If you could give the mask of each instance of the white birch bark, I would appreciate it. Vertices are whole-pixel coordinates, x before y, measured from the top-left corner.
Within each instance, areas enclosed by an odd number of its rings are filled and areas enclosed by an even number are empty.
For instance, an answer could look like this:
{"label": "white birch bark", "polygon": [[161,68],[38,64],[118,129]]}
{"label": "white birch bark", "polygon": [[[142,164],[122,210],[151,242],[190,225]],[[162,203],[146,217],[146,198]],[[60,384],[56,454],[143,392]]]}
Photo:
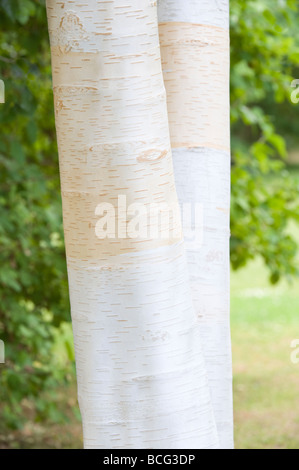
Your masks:
{"label": "white birch bark", "polygon": [[203,239],[201,244],[186,244],[190,281],[194,304],[201,330],[204,353],[218,433],[221,448],[233,448],[232,373],[229,316],[229,228],[230,182],[229,83],[229,0],[158,0],[158,12],[162,65],[167,96],[168,114],[176,184],[180,204],[190,203],[202,206],[203,216]]}
{"label": "white birch bark", "polygon": [[[201,348],[199,328],[192,304],[179,216],[175,210],[167,227],[159,227],[158,237],[120,238],[116,230],[116,238],[98,239],[96,232],[99,215],[98,205],[103,202],[117,206],[119,196],[125,196],[127,204],[139,202],[147,208],[152,202],[176,208],[177,203],[172,164],[165,94],[161,66],[156,2],[150,0],[70,1],[46,0],[51,46],[54,96],[59,153],[64,225],[76,359],[79,404],[82,416],[85,448],[214,448],[219,445]],[[149,229],[156,229],[155,220],[148,220]],[[123,223],[118,213],[116,225]],[[170,227],[169,236],[161,236]]]}

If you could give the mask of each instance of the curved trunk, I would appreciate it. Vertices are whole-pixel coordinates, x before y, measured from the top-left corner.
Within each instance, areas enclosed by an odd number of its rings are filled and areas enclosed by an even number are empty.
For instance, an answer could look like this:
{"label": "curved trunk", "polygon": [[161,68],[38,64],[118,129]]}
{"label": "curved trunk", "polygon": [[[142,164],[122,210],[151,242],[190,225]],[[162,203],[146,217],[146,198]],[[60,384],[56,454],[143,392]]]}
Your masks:
{"label": "curved trunk", "polygon": [[[69,1],[47,0],[47,8],[52,58],[53,81],[60,168],[65,238],[76,358],[79,403],[83,421],[84,444],[86,448],[211,448],[218,446],[216,429],[203,360],[199,330],[192,304],[173,173],[165,93],[161,67],[156,2],[151,0]],[[170,217],[156,217],[160,209]]]}
{"label": "curved trunk", "polygon": [[201,209],[201,218],[197,217],[197,221],[201,222],[202,237],[194,239],[186,237],[188,265],[193,300],[201,331],[205,359],[220,444],[224,448],[233,447],[232,379],[229,313],[229,219],[230,197],[230,149],[229,114],[229,0],[159,0],[158,16],[163,73],[167,96],[168,114],[176,184],[180,205],[190,204]]}

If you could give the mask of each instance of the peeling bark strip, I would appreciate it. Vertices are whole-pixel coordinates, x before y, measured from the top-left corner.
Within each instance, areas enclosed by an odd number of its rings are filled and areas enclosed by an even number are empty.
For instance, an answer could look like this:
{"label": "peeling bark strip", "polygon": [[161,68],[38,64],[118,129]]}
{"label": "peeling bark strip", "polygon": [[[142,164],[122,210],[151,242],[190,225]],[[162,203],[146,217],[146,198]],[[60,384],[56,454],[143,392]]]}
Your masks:
{"label": "peeling bark strip", "polygon": [[64,225],[76,359],[79,404],[82,416],[85,448],[215,448],[219,444],[201,346],[199,327],[192,305],[184,246],[176,230],[181,227],[180,218],[175,212],[170,223],[170,233],[166,241],[160,237],[145,240],[109,238],[100,241],[95,235],[96,209],[100,202],[116,203],[120,196],[125,196],[128,203],[141,202],[146,206],[154,202],[169,206],[178,206],[171,155],[166,100],[161,65],[156,2],[148,0],[70,1],[46,0],[52,56],[53,79],[63,204]]}
{"label": "peeling bark strip", "polygon": [[199,249],[187,247],[187,253],[190,283],[195,310],[198,317],[213,406],[221,448],[233,448],[232,383],[232,377],[229,312],[229,221],[230,199],[230,150],[229,125],[229,0],[159,0],[158,11],[161,51],[164,79],[167,95],[168,111],[176,186],[180,204],[191,202],[201,204],[203,208],[203,243]]}

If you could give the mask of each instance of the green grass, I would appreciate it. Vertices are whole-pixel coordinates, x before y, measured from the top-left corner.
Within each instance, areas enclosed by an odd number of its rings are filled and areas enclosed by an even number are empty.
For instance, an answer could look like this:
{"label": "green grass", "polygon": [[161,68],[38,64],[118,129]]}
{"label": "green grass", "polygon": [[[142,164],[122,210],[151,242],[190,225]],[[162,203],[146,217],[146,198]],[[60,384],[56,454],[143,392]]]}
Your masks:
{"label": "green grass", "polygon": [[[256,260],[242,270],[231,273],[231,319],[233,354],[234,389],[235,439],[236,448],[260,449],[265,448],[271,449],[280,448],[290,449],[299,448],[299,365],[291,362],[290,355],[292,351],[290,344],[292,340],[299,337],[299,324],[298,320],[299,304],[299,280],[294,281],[291,285],[284,281],[275,286],[270,285],[267,278],[267,271],[260,260]],[[298,240],[298,229],[294,227],[292,231]]]}

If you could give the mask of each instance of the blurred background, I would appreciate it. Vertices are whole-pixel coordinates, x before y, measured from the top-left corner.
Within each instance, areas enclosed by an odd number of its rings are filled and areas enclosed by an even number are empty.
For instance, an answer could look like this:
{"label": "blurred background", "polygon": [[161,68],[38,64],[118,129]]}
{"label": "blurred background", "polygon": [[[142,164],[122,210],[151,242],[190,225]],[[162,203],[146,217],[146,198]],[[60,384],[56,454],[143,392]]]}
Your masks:
{"label": "blurred background", "polygon": [[[237,448],[299,448],[299,355],[291,344],[297,337],[299,347],[299,277],[297,244],[299,240],[299,6],[296,0],[231,0],[231,101],[232,157],[231,252],[231,308],[234,380],[235,442]],[[0,0],[0,78],[5,84],[5,104],[0,104],[0,337],[5,344],[6,363],[0,365],[0,448],[82,448],[80,417],[76,399],[75,370],[63,236],[57,150],[55,132],[49,44],[44,0]]]}

